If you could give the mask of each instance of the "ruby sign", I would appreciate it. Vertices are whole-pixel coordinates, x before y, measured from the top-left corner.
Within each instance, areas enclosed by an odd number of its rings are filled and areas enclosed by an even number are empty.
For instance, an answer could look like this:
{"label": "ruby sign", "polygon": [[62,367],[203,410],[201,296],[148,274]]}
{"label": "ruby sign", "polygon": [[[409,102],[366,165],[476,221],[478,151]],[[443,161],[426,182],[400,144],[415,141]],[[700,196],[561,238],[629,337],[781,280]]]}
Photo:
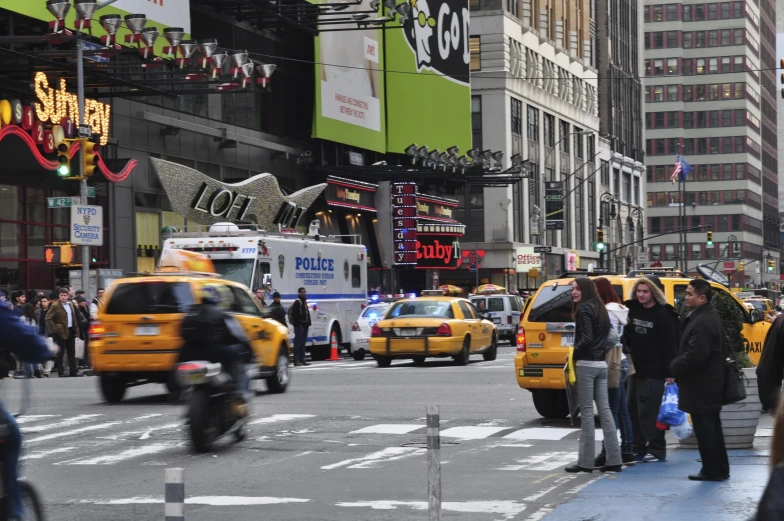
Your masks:
{"label": "ruby sign", "polygon": [[429,236],[420,234],[417,238],[416,245],[416,257],[418,269],[455,269],[462,263],[459,257],[459,251],[455,253],[455,245],[449,237],[439,236]]}

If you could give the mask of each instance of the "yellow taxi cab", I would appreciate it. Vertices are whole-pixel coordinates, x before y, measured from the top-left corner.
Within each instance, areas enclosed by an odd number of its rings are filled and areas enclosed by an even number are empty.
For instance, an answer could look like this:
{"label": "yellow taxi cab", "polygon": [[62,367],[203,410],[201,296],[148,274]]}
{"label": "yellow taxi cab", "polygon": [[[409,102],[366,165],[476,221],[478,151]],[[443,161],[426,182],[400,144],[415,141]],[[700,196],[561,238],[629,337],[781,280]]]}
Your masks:
{"label": "yellow taxi cab", "polygon": [[744,303],[760,311],[764,317],[765,321],[771,323],[775,320],[777,314],[772,300],[762,297],[752,297],[743,299]]}
{"label": "yellow taxi cab", "polygon": [[[622,300],[629,300],[631,288],[637,278],[650,273],[660,278],[668,302],[678,308],[682,302],[690,279],[671,269],[657,268],[653,270],[635,270],[625,276],[582,272],[567,272],[558,279],[545,282],[526,303],[517,340],[517,353],[515,359],[515,376],[520,387],[531,391],[535,408],[540,415],[546,418],[562,418],[568,414],[568,405],[565,388],[564,367],[569,347],[573,346],[575,326],[572,317],[571,283],[576,276],[606,277]],[[712,290],[727,295],[743,313],[744,321],[742,333],[745,340],[747,354],[754,364],[758,363],[765,337],[771,325],[763,321],[760,313],[749,309],[724,285],[711,281]]]}
{"label": "yellow taxi cab", "polygon": [[486,319],[468,299],[443,296],[443,291],[422,291],[422,296],[398,301],[391,306],[382,319],[372,327],[369,348],[379,367],[389,367],[393,358],[410,358],[417,364],[421,364],[429,357],[453,357],[455,365],[467,365],[472,354],[482,354],[485,361],[495,360],[497,355],[498,333],[495,323]]}
{"label": "yellow taxi cab", "polygon": [[227,312],[233,315],[248,334],[258,367],[257,378],[265,379],[270,391],[280,393],[285,391],[290,381],[288,358],[291,347],[288,338],[288,330],[276,321],[264,318],[262,310],[255,303],[247,287],[241,284],[227,280],[216,274],[208,257],[194,252],[174,250],[165,254],[154,274],[118,279],[108,288],[97,319],[90,326],[90,348],[94,374],[98,376],[100,389],[106,401],[116,403],[121,401],[128,387],[148,383],[163,383],[171,392],[177,389],[175,374],[178,355],[183,342],[180,336],[181,323],[189,307],[197,302],[201,285],[225,285],[224,295],[230,295]]}

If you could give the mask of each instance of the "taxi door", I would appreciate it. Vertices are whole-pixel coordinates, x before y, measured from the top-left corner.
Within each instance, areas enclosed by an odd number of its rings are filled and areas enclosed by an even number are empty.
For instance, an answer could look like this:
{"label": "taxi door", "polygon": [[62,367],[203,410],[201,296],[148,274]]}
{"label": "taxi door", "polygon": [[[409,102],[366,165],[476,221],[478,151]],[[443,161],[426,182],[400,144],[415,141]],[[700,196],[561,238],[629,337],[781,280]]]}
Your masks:
{"label": "taxi door", "polygon": [[485,346],[482,334],[482,328],[481,319],[470,309],[470,305],[464,301],[458,301],[457,303],[463,316],[466,325],[471,335],[470,348],[470,352],[474,352],[483,349]]}
{"label": "taxi door", "polygon": [[478,320],[481,337],[482,347],[488,347],[492,344],[492,339],[495,328],[494,321],[482,318],[478,309],[469,301],[468,306],[470,310]]}
{"label": "taxi door", "polygon": [[271,342],[267,341],[268,336],[265,331],[265,323],[260,311],[251,297],[246,291],[239,287],[229,286],[230,291],[234,297],[230,311],[242,326],[250,339],[252,348],[259,366],[266,367],[275,365],[275,353],[273,353],[273,347]]}

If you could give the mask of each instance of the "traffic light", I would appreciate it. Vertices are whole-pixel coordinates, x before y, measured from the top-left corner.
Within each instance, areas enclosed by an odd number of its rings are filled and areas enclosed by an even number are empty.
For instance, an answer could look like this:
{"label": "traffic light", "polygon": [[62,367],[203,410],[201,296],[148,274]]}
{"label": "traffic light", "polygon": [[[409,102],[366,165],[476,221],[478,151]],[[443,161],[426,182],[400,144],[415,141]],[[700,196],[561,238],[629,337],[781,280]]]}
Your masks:
{"label": "traffic light", "polygon": [[769,272],[773,272],[775,269],[775,260],[773,259],[768,259],[768,270]]}
{"label": "traffic light", "polygon": [[82,176],[87,177],[92,176],[96,167],[98,161],[97,152],[98,145],[86,139],[82,141]]}
{"label": "traffic light", "polygon": [[71,172],[70,161],[70,144],[64,140],[57,147],[57,157],[58,165],[56,169],[58,176],[66,178],[70,176]]}
{"label": "traffic light", "polygon": [[738,271],[744,271],[744,263],[741,261],[739,261],[738,266]]}
{"label": "traffic light", "polygon": [[712,234],[712,230],[711,232],[710,230],[706,232],[706,243],[708,246],[712,246],[713,245]]}
{"label": "traffic light", "polygon": [[605,247],[604,238],[604,233],[602,229],[598,229],[597,231],[596,242],[596,247],[597,251],[601,252],[604,251]]}

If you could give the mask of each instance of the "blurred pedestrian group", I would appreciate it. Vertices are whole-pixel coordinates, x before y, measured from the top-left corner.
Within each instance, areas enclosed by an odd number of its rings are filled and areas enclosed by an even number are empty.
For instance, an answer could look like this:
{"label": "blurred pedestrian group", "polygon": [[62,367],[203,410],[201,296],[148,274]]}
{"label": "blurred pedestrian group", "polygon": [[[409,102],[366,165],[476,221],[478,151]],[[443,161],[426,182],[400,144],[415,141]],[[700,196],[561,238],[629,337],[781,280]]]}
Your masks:
{"label": "blurred pedestrian group", "polygon": [[55,287],[52,292],[38,291],[14,291],[9,294],[0,291],[0,305],[8,307],[23,322],[36,330],[57,354],[44,364],[26,364],[8,352],[0,355],[0,378],[47,378],[54,373],[61,377],[85,377],[82,371],[89,368],[89,331],[90,323],[95,320],[102,303],[104,289],[99,287],[93,299],[88,301],[84,291],[76,289],[72,286]]}
{"label": "blurred pedestrian group", "polygon": [[[687,478],[696,481],[723,481],[731,476],[719,413],[723,404],[725,361],[729,348],[723,325],[711,302],[712,294],[710,283],[702,279],[691,280],[687,288],[684,303],[689,312],[682,324],[677,311],[666,301],[663,284],[654,274],[638,279],[631,289],[630,299],[623,303],[607,278],[577,278],[572,283],[573,316],[575,323],[574,351],[572,356],[578,402],[572,405],[573,417],[579,409],[582,419],[578,461],[566,468],[566,472],[620,472],[623,466],[644,462],[664,462],[668,458],[664,431],[669,427],[658,421],[666,387],[677,384],[680,410],[690,415],[701,458],[701,469]],[[594,403],[597,409],[604,437],[601,453],[595,457]]]}

